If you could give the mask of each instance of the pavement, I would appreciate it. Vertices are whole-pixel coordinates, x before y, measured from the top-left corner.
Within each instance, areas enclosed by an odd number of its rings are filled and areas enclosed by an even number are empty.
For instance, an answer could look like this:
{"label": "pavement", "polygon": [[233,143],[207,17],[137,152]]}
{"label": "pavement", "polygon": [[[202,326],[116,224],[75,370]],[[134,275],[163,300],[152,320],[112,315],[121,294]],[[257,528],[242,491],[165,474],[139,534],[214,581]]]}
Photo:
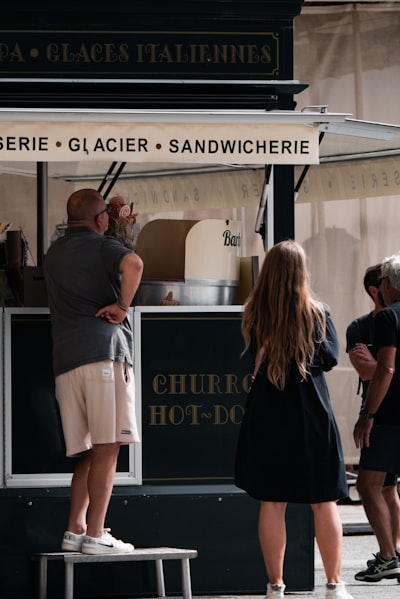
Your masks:
{"label": "pavement", "polygon": [[[367,520],[362,505],[340,505],[339,509],[343,525],[343,549],[342,578],[346,583],[349,593],[356,599],[400,599],[400,584],[395,580],[385,580],[375,583],[367,583],[356,581],[353,575],[366,567],[366,560],[372,557],[372,554],[378,552],[378,545]],[[315,547],[315,588],[313,592],[299,593],[289,593],[288,597],[292,599],[310,598],[325,599],[325,576],[318,548]]]}
{"label": "pavement", "polygon": [[[347,589],[354,599],[400,599],[400,584],[395,580],[384,580],[377,583],[367,583],[356,581],[353,575],[366,567],[366,560],[372,557],[372,554],[378,552],[378,546],[367,519],[362,505],[358,504],[339,505],[339,510],[343,526],[343,549],[342,578],[346,583]],[[315,587],[313,592],[286,593],[289,599],[325,599],[325,575],[317,545],[315,545]]]}
{"label": "pavement", "polygon": [[[343,545],[342,578],[346,583],[347,588],[353,599],[400,599],[400,585],[397,580],[385,580],[375,583],[367,583],[356,581],[353,575],[366,567],[366,560],[372,557],[372,554],[378,551],[377,543],[370,527],[363,508],[354,496],[355,490],[350,493],[354,502],[347,505],[339,505],[339,510],[343,526]],[[315,585],[313,591],[288,592],[284,595],[289,599],[325,599],[325,575],[317,545],[315,545]],[[200,596],[193,595],[193,599],[264,599],[265,595],[237,595]],[[177,597],[169,597],[169,599],[182,599]]]}
{"label": "pavement", "polygon": [[[384,580],[377,583],[367,583],[356,581],[353,575],[366,567],[366,560],[372,557],[372,554],[378,551],[377,543],[368,522],[362,505],[358,504],[338,505],[343,526],[343,551],[342,578],[346,583],[347,589],[354,599],[400,599],[400,584],[395,580]],[[289,599],[325,599],[325,576],[320,555],[317,546],[315,546],[315,587],[313,591],[295,592],[289,592],[284,595]],[[232,596],[225,595],[217,597],[195,598],[193,599],[260,599],[265,596]]]}

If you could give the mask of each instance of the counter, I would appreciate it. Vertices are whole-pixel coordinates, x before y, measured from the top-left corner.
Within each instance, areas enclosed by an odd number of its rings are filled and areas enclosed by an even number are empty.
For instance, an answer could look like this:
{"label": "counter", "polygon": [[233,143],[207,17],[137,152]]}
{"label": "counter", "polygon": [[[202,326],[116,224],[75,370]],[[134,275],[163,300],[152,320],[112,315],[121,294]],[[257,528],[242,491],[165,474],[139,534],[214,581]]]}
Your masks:
{"label": "counter", "polygon": [[[132,449],[122,448],[116,481],[110,504],[107,523],[117,537],[133,541],[137,547],[174,546],[198,549],[199,557],[192,564],[192,594],[265,594],[266,576],[257,537],[258,503],[233,485],[233,464],[236,441],[251,371],[249,361],[241,355],[243,344],[240,329],[242,306],[204,307],[135,307],[130,312],[135,338],[135,368],[138,414],[141,424],[142,444]],[[5,451],[1,461],[4,485],[0,492],[0,528],[8,540],[0,552],[0,596],[10,599],[33,599],[36,595],[36,572],[31,561],[32,553],[58,550],[67,519],[69,504],[69,484],[73,461],[65,458],[54,394],[49,314],[46,308],[9,308],[4,310],[1,334],[4,341],[1,364],[4,383],[4,409]],[[311,512],[308,506],[290,505],[287,513],[288,545],[285,573],[288,591],[311,590],[314,584],[314,542]],[[146,564],[134,563],[131,568],[121,568],[121,564],[109,564],[106,571],[96,570],[89,588],[84,573],[76,572],[76,597],[121,597],[132,591],[132,576],[138,598],[154,594]],[[49,575],[49,597],[62,595],[63,576],[56,566]],[[181,586],[179,572],[166,567],[167,588],[174,594],[179,594]]]}

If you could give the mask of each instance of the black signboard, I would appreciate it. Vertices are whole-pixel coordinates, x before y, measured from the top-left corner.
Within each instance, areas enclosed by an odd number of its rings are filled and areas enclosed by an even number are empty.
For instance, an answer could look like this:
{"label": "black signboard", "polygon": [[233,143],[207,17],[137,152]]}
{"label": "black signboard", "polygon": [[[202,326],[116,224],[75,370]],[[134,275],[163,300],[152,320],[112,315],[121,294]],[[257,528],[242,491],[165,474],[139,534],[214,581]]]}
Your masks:
{"label": "black signboard", "polygon": [[289,82],[293,79],[293,18],[301,12],[302,0],[248,0],[244,3],[237,0],[193,0],[165,2],[158,0],[131,3],[117,0],[111,6],[104,1],[97,1],[95,11],[88,0],[72,0],[67,3],[31,3],[22,9],[19,2],[9,4],[3,9],[0,27],[0,107],[85,107],[160,109],[179,107],[211,109],[217,107],[251,109],[293,109],[292,94],[301,92],[277,89],[273,84],[278,81]]}
{"label": "black signboard", "polygon": [[232,482],[235,448],[252,369],[248,355],[241,357],[244,345],[241,333],[241,312],[239,308],[236,312],[145,312],[141,314],[141,358],[143,470],[143,484],[171,484]]}
{"label": "black signboard", "polygon": [[244,32],[220,31],[216,33],[205,31],[149,31],[121,30],[114,31],[28,30],[0,30],[0,75],[41,77],[46,76],[58,77],[83,76],[112,78],[159,77],[226,77],[233,76],[245,79],[260,78],[277,78],[281,75],[280,70],[281,41],[279,30]]}

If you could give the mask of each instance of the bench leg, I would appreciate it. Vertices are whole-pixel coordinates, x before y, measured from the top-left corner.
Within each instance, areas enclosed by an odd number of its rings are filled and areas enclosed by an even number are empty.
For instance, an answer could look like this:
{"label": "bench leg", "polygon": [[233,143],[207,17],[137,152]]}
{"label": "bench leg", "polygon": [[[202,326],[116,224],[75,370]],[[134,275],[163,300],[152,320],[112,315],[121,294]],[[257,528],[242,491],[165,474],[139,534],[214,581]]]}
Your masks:
{"label": "bench leg", "polygon": [[182,573],[182,577],[183,599],[192,599],[191,584],[190,569],[189,558],[185,558],[181,560]]}
{"label": "bench leg", "polygon": [[74,576],[74,563],[72,562],[65,562],[65,596],[64,594],[65,599],[73,599]]}
{"label": "bench leg", "polygon": [[157,589],[157,593],[158,597],[164,598],[166,596],[165,593],[164,572],[163,574],[163,563],[162,559],[156,559],[155,561],[156,575]]}
{"label": "bench leg", "polygon": [[47,597],[47,557],[41,556],[39,559],[39,599],[46,599]]}

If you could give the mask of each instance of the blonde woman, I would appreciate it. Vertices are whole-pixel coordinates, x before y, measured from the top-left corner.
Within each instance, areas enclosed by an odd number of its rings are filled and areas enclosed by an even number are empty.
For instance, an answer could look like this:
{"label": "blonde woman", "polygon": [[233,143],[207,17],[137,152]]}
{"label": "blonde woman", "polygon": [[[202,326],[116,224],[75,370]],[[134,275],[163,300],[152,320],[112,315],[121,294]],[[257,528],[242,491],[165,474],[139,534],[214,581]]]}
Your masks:
{"label": "blonde woman", "polygon": [[277,244],[267,253],[255,286],[244,308],[242,328],[246,348],[252,352],[256,368],[255,378],[247,400],[237,448],[235,475],[235,484],[260,502],[259,525],[259,538],[268,578],[266,599],[284,597],[283,565],[286,546],[285,510],[288,502],[311,504],[314,515],[315,532],[327,579],[326,599],[352,599],[341,579],[342,527],[336,501],[348,496],[343,455],[339,434],[331,406],[324,373],[337,365],[338,345],[336,332],[327,308],[315,299],[309,287],[305,253],[299,243],[289,240]]}

